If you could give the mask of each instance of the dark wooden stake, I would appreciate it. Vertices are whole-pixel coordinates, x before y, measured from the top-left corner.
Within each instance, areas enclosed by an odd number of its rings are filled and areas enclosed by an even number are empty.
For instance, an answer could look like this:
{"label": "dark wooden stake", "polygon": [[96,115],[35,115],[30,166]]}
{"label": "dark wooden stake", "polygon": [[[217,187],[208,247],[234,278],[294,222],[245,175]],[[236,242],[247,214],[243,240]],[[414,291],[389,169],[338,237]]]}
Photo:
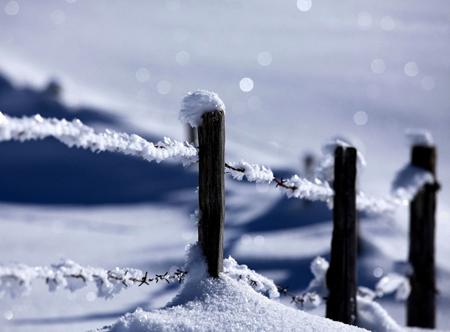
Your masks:
{"label": "dark wooden stake", "polygon": [[[435,276],[435,226],[436,192],[440,185],[436,184],[427,184],[423,189],[419,191],[410,204],[409,262],[412,268],[412,275],[410,276],[411,290],[407,305],[407,325],[412,326],[426,328],[435,328],[435,300],[436,291]],[[411,163],[415,166],[422,168],[436,175],[436,151],[435,147],[417,145],[412,147]]]}
{"label": "dark wooden stake", "polygon": [[198,128],[199,146],[199,202],[200,216],[198,228],[198,235],[201,246],[207,262],[209,275],[213,277],[218,277],[219,273],[223,271],[223,244],[224,222],[224,158],[225,136],[224,113],[220,110],[203,114],[203,124]]}
{"label": "dark wooden stake", "polygon": [[326,317],[330,319],[352,325],[356,325],[357,313],[356,295],[357,287],[356,262],[357,254],[357,231],[356,208],[356,171],[357,153],[355,148],[337,147],[335,153],[334,182],[333,231],[331,245],[331,253],[330,266],[327,275],[327,286],[329,290],[326,311]]}

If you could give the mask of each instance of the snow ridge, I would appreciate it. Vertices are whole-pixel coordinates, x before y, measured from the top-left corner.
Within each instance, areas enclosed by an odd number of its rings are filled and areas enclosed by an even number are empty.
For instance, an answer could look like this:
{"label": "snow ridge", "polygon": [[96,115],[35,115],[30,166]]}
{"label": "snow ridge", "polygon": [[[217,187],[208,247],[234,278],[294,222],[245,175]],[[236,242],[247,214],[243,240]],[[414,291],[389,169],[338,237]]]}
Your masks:
{"label": "snow ridge", "polygon": [[31,117],[14,118],[0,113],[0,141],[18,140],[22,142],[30,140],[37,140],[52,137],[56,139],[69,147],[76,147],[90,150],[93,152],[101,152],[105,151],[116,152],[141,158],[147,161],[153,161],[160,162],[167,159],[174,159],[183,163],[183,165],[189,165],[197,160],[197,149],[192,145],[186,142],[180,142],[166,137],[162,142],[155,143],[149,142],[135,134],[131,135],[124,133],[116,132],[108,129],[103,132],[98,133],[92,128],[85,125],[79,120],[68,121],[64,119],[44,118],[39,115]]}

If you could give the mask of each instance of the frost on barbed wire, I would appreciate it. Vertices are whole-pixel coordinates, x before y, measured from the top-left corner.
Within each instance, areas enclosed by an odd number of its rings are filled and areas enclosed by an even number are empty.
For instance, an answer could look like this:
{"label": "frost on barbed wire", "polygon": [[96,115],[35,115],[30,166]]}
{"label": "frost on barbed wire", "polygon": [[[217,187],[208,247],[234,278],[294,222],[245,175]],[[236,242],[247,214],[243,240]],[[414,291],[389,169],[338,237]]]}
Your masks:
{"label": "frost on barbed wire", "polygon": [[382,277],[375,286],[375,290],[378,297],[381,297],[387,294],[395,293],[395,298],[400,301],[403,301],[407,299],[411,291],[411,286],[408,278],[403,275],[396,273],[388,273],[387,275]]}
{"label": "frost on barbed wire", "polygon": [[237,263],[235,259],[230,256],[224,260],[223,265],[224,269],[224,273],[231,278],[248,284],[256,291],[272,299],[277,298],[281,295],[280,294],[277,287],[273,281],[259,274],[253,270],[249,269],[247,265],[241,265]]}
{"label": "frost on barbed wire", "polygon": [[322,304],[322,299],[328,297],[328,290],[326,284],[326,275],[328,270],[329,264],[324,258],[318,256],[312,261],[310,265],[310,269],[314,277],[310,282],[306,289],[301,295],[293,296],[292,300],[296,306],[298,308],[302,310],[310,310],[314,309],[318,307]]}
{"label": "frost on barbed wire", "polygon": [[16,140],[21,142],[31,140],[37,140],[52,137],[70,147],[76,147],[90,150],[94,152],[101,152],[105,151],[116,152],[141,158],[147,161],[153,161],[160,162],[167,159],[174,159],[179,161],[186,165],[196,162],[198,157],[197,149],[193,146],[186,142],[180,142],[166,137],[162,142],[155,143],[149,142],[137,135],[132,135],[116,132],[108,129],[103,132],[97,132],[92,128],[85,125],[79,120],[68,121],[64,119],[44,118],[39,115],[31,117],[14,118],[0,113],[0,141]]}
{"label": "frost on barbed wire", "polygon": [[410,129],[405,130],[405,135],[410,145],[412,146],[416,145],[431,146],[435,143],[432,136],[430,132],[424,129],[415,128],[415,129],[410,128]]}
{"label": "frost on barbed wire", "polygon": [[269,183],[275,182],[277,187],[285,193],[290,198],[294,197],[295,198],[305,199],[313,201],[317,200],[329,202],[333,195],[333,191],[328,183],[317,179],[313,181],[294,175],[287,179],[279,179],[275,177],[271,169],[265,166],[255,164],[251,164],[242,160],[241,162],[228,162],[225,166],[225,172],[231,175],[235,180],[242,181],[245,177],[247,181],[251,182],[260,183],[264,182]]}
{"label": "frost on barbed wire", "polygon": [[244,177],[250,182],[260,183],[265,182],[270,183],[273,181],[274,177],[273,173],[271,169],[267,167],[262,165],[253,164],[243,161],[238,162],[231,162],[227,163],[228,166],[225,171],[238,181],[242,181]]}
{"label": "frost on barbed wire", "polygon": [[405,203],[410,202],[423,187],[427,184],[433,184],[435,181],[433,174],[422,168],[414,166],[415,165],[408,164],[400,170],[397,173],[392,183],[392,192],[393,196]]}
{"label": "frost on barbed wire", "polygon": [[306,199],[314,201],[320,200],[318,201],[330,202],[334,194],[333,190],[327,182],[323,182],[317,178],[313,183],[305,178],[300,178],[297,174],[283,181],[283,184],[289,187],[296,188],[285,190],[286,194],[289,198],[293,197],[302,199]]}
{"label": "frost on barbed wire", "polygon": [[107,270],[100,268],[84,267],[70,260],[65,260],[60,263],[52,265],[48,267],[31,267],[23,264],[19,264],[8,266],[0,266],[0,297],[7,295],[14,297],[28,294],[35,280],[42,280],[47,284],[49,291],[53,291],[61,289],[66,289],[73,292],[86,286],[91,282],[97,287],[97,297],[108,299],[112,297],[123,289],[136,284],[141,285],[164,280],[165,282],[176,281],[181,281],[184,277],[186,273],[182,270],[178,270],[170,274],[156,275],[152,278],[142,271],[136,269],[126,268],[115,268],[111,270]]}
{"label": "frost on barbed wire", "polygon": [[321,296],[325,298],[328,294],[328,290],[326,284],[326,276],[329,266],[329,264],[327,260],[320,256],[318,256],[312,261],[310,265],[310,269],[314,277],[310,282],[307,289],[308,292],[315,292]]}
{"label": "frost on barbed wire", "polygon": [[207,112],[216,111],[225,111],[225,105],[218,95],[214,92],[209,91],[205,90],[198,90],[193,92],[190,92],[183,98],[179,118],[181,122],[188,124],[192,127],[197,127],[201,125],[202,121],[202,115]]}
{"label": "frost on barbed wire", "polygon": [[399,200],[393,197],[381,198],[370,196],[363,192],[359,191],[356,197],[356,207],[358,211],[364,211],[373,214],[377,214],[390,213],[394,212],[397,207],[400,203]]}

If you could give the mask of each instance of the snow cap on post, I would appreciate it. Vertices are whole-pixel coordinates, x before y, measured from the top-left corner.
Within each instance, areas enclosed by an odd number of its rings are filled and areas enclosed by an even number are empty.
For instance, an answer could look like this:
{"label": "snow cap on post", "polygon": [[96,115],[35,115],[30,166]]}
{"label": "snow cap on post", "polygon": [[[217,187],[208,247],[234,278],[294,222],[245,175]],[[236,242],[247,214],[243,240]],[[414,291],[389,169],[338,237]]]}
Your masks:
{"label": "snow cap on post", "polygon": [[196,90],[195,92],[190,92],[183,98],[179,118],[183,123],[186,123],[195,128],[202,124],[202,114],[215,111],[221,111],[225,112],[225,105],[223,102],[215,92],[204,90]]}
{"label": "snow cap on post", "polygon": [[434,141],[431,133],[425,129],[421,129],[417,128],[413,129],[410,128],[405,131],[405,134],[411,146],[415,146],[417,145],[430,147],[434,145]]}

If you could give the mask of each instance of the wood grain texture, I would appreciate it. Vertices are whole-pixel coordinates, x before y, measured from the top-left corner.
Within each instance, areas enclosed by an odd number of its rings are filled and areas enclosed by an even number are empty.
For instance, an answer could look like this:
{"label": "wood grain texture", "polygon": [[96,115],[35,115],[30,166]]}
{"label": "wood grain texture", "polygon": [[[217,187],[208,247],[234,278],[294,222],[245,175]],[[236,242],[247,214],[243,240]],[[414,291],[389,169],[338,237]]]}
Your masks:
{"label": "wood grain texture", "polygon": [[[435,264],[435,220],[437,184],[427,184],[414,198],[410,204],[409,260],[412,268],[412,273],[410,277],[411,291],[407,304],[407,325],[412,326],[426,328],[435,328],[436,321],[436,315],[435,311],[436,303]],[[423,146],[414,146],[412,149],[411,160],[412,165],[422,168],[436,175],[436,151],[435,147]]]}
{"label": "wood grain texture", "polygon": [[351,148],[337,147],[335,154],[334,185],[333,226],[330,266],[327,275],[327,284],[329,291],[326,310],[326,317],[343,323],[355,325],[357,317],[357,305],[356,301],[357,281],[356,265],[357,253],[357,227],[356,204],[356,171],[357,153],[355,148]]}
{"label": "wood grain texture", "polygon": [[199,207],[200,215],[198,229],[198,235],[201,246],[207,262],[209,275],[213,277],[218,277],[219,273],[223,271],[223,250],[224,216],[225,203],[224,198],[224,164],[225,133],[224,114],[221,110],[203,114],[203,124],[198,128],[199,148]]}

